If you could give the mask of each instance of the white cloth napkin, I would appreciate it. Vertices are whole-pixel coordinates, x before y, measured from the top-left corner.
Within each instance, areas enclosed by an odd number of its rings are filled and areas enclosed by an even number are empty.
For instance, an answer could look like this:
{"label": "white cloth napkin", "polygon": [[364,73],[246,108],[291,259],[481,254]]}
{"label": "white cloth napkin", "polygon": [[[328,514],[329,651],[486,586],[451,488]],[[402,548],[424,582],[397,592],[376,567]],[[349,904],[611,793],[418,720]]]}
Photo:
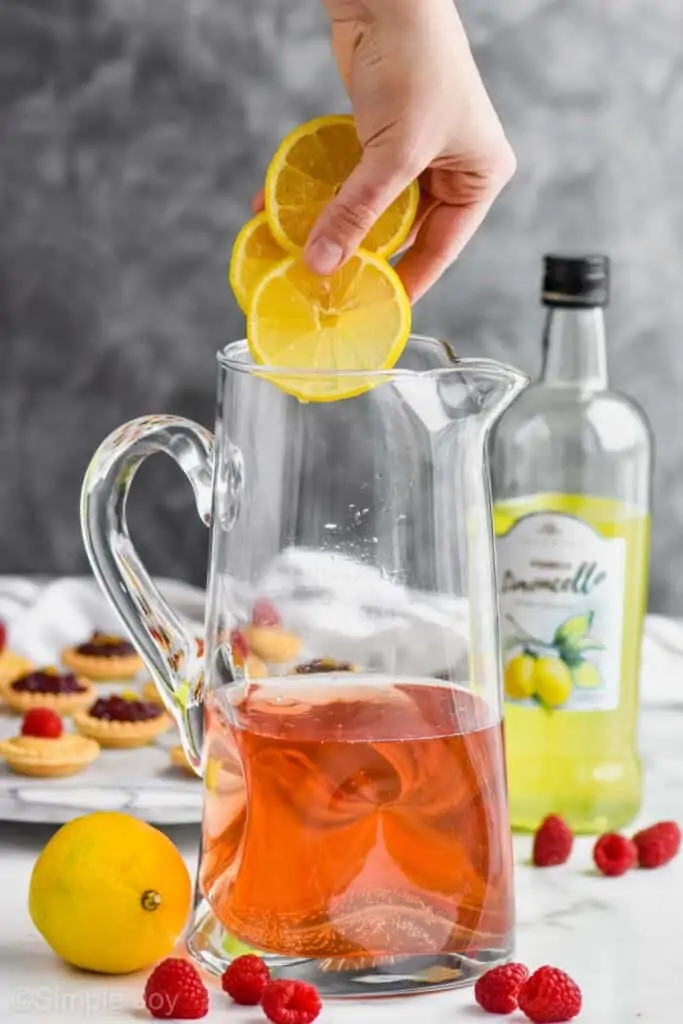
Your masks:
{"label": "white cloth napkin", "polygon": [[[293,548],[284,551],[274,558],[259,584],[260,592],[272,599],[288,628],[307,639],[308,654],[314,657],[326,656],[340,661],[351,660],[373,671],[425,676],[451,669],[465,682],[468,671],[469,625],[467,602],[450,596],[429,593],[409,588],[387,577],[375,567],[339,553]],[[245,594],[247,606],[260,593]]]}
{"label": "white cloth napkin", "polygon": [[[292,629],[315,633],[316,647],[324,648],[331,657],[344,659],[344,636],[352,640],[356,650],[363,648],[366,664],[373,664],[373,651],[381,661],[382,651],[390,647],[400,656],[405,672],[418,671],[434,660],[431,672],[444,668],[443,655],[452,663],[466,650],[468,630],[466,604],[410,591],[384,580],[376,569],[339,559],[322,564],[314,552],[285,552],[275,560],[263,581],[263,589],[278,605]],[[8,644],[12,649],[39,664],[55,663],[62,648],[81,641],[95,629],[121,631],[119,620],[92,578],[69,578],[53,581],[0,576],[0,618],[8,626]],[[651,614],[646,619],[641,668],[641,701],[644,706],[683,705],[683,622]],[[203,626],[205,597],[204,591],[179,581],[157,580],[161,593],[195,632]],[[377,609],[381,610],[382,622],[378,623]]]}
{"label": "white cloth napkin", "polygon": [[[0,577],[0,618],[6,623],[8,630],[8,647],[42,666],[58,662],[60,651],[65,647],[82,642],[95,630],[118,633],[122,630],[121,622],[93,578],[77,577],[39,583],[7,577]],[[166,599],[196,631],[201,629],[203,624],[205,597],[203,591],[178,581],[158,580],[157,585]]]}

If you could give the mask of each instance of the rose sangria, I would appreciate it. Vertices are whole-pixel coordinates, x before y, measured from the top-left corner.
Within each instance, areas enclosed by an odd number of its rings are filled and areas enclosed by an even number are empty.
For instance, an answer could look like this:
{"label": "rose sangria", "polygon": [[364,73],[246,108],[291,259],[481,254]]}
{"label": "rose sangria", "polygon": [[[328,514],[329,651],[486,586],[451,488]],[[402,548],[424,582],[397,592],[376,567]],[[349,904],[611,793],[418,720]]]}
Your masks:
{"label": "rose sangria", "polygon": [[465,689],[433,680],[382,683],[377,677],[329,676],[270,680],[214,691],[207,702],[206,781],[201,888],[216,917],[230,934],[261,951],[281,956],[327,959],[338,969],[381,964],[386,959],[459,955],[476,959],[479,952],[508,951],[513,925],[511,844],[507,822],[501,723],[491,719],[487,704]]}

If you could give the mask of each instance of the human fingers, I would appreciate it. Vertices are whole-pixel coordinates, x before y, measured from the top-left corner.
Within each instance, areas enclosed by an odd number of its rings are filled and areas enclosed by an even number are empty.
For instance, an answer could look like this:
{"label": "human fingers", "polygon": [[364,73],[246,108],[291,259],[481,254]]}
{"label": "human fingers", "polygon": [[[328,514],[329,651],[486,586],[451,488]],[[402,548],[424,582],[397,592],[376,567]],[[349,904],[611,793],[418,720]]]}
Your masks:
{"label": "human fingers", "polygon": [[459,206],[439,204],[428,213],[411,247],[402,258],[395,268],[401,279],[412,303],[417,302],[442,275],[457,257],[481,224],[492,204],[492,199]]}
{"label": "human fingers", "polygon": [[414,220],[409,233],[398,251],[397,255],[401,255],[414,244],[420,229],[426,218],[434,207],[438,204],[438,200],[426,192],[421,191],[418,206]]}
{"label": "human fingers", "polygon": [[252,200],[251,205],[252,213],[255,215],[261,212],[265,209],[265,193],[262,187],[255,195]]}
{"label": "human fingers", "polygon": [[416,302],[434,284],[457,257],[480,226],[496,198],[514,173],[516,164],[514,153],[503,137],[501,142],[481,162],[479,169],[467,171],[445,168],[431,168],[421,177],[421,184],[425,192],[439,201],[426,215],[417,233],[414,243],[396,267],[412,302]]}
{"label": "human fingers", "polygon": [[361,159],[334,199],[326,206],[311,230],[304,252],[304,258],[314,272],[324,275],[331,274],[350,257],[382,214],[418,174],[412,159],[401,159],[391,146],[380,143],[366,146]]}

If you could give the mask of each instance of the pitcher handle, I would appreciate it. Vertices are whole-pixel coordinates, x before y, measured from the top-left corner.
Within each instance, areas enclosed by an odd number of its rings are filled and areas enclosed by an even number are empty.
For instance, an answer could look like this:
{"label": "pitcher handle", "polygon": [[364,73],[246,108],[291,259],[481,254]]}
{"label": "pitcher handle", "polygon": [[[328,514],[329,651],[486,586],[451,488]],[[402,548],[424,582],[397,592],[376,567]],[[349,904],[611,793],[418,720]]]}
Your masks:
{"label": "pitcher handle", "polygon": [[200,772],[202,735],[202,663],[195,639],[188,632],[177,613],[167,604],[144,567],[130,538],[126,513],[127,498],[135,474],[146,457],[161,452],[169,455],[185,473],[192,486],[198,513],[205,524],[210,526],[214,467],[214,444],[212,435],[203,427],[186,419],[173,416],[149,416],[134,420],[116,429],[98,448],[86,472],[81,493],[81,527],[86,550],[96,579],[126,627],[152,676],[166,707],[177,722],[186,754],[194,770]]}

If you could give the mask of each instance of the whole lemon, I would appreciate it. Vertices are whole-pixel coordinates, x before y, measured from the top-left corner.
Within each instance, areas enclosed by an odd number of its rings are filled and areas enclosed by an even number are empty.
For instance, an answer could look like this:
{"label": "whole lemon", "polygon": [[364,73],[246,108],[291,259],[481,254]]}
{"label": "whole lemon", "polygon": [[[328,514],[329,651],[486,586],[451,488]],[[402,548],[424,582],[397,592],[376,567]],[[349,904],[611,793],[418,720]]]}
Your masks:
{"label": "whole lemon", "polygon": [[58,830],[43,849],[30,876],[29,912],[35,926],[53,951],[68,963],[86,970],[110,974],[122,974],[145,968],[170,953],[183,930],[191,908],[192,886],[188,871],[178,850],[162,832],[124,813],[98,812],[74,819]]}
{"label": "whole lemon", "polygon": [[505,667],[504,676],[504,685],[505,693],[509,698],[517,700],[526,699],[534,695],[535,689],[535,673],[536,659],[526,654],[519,654],[509,660]]}
{"label": "whole lemon", "polygon": [[570,670],[560,658],[554,657],[543,657],[536,660],[534,672],[535,691],[542,702],[549,707],[556,708],[566,703],[570,695],[572,687],[572,678]]}
{"label": "whole lemon", "polygon": [[574,683],[578,688],[597,689],[603,684],[599,670],[596,665],[588,661],[584,661],[572,670],[572,674]]}

